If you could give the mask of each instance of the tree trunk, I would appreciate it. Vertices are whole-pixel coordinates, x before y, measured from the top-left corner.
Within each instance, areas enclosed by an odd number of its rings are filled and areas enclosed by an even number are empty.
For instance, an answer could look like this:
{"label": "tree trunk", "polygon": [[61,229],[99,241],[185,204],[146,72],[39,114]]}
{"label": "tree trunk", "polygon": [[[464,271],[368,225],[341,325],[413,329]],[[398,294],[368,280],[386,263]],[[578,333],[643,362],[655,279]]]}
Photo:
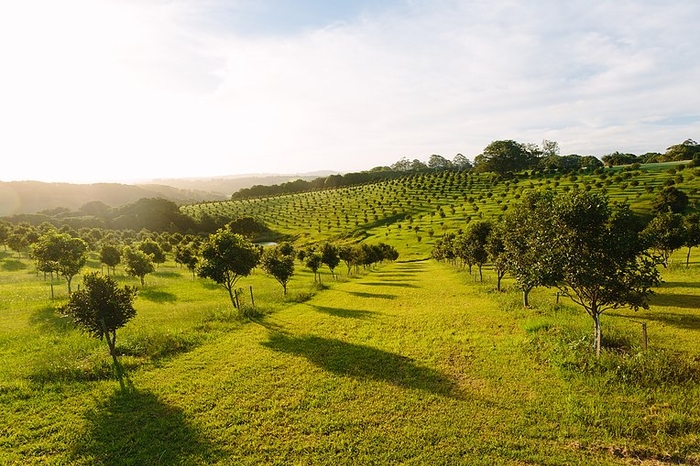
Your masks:
{"label": "tree trunk", "polygon": [[525,308],[529,308],[530,307],[529,302],[529,293],[531,290],[531,288],[523,288],[523,305]]}
{"label": "tree trunk", "polygon": [[592,312],[594,323],[594,334],[596,357],[599,357],[600,355],[602,343],[602,333],[600,319],[600,315],[595,308]]}
{"label": "tree trunk", "polygon": [[107,329],[104,319],[100,319],[102,330],[106,339],[113,362],[115,369],[122,391],[126,389],[123,378],[123,370],[118,360],[116,349],[116,331],[110,333]]}
{"label": "tree trunk", "polygon": [[689,245],[686,259],[686,268],[690,267],[689,266],[689,260],[691,255],[691,251],[692,247],[690,246]]}
{"label": "tree trunk", "polygon": [[479,279],[480,283],[484,283],[483,282],[482,265],[478,265],[479,277]]}
{"label": "tree trunk", "polygon": [[236,297],[234,295],[233,288],[232,284],[231,286],[226,286],[226,288],[228,292],[234,309],[237,309],[236,301]]}

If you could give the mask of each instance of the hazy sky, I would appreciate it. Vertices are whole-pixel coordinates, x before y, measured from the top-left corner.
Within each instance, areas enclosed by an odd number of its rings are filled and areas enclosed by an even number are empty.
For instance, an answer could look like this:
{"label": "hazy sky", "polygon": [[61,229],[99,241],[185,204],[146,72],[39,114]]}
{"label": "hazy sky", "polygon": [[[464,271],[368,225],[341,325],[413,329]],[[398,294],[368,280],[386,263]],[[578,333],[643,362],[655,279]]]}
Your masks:
{"label": "hazy sky", "polygon": [[534,144],[546,139],[558,141],[563,154],[602,155],[617,150],[636,153],[658,151],[689,138],[700,140],[700,3],[696,0],[345,0],[1,0],[0,9],[0,179],[84,182],[262,173],[295,173],[317,170],[356,171],[393,163],[403,157],[425,160],[434,152],[450,159],[459,152],[472,159],[492,141],[506,138]]}

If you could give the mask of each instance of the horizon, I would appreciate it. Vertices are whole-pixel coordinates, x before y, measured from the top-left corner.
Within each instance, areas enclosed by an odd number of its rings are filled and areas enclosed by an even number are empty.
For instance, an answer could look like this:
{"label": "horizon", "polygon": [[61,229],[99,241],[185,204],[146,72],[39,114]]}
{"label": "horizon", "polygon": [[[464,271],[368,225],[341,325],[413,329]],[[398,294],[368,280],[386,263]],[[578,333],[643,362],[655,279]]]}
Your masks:
{"label": "horizon", "polygon": [[545,139],[558,142],[562,153],[601,156],[617,151],[638,154],[660,152],[687,139],[700,139],[700,94],[695,91],[700,80],[700,57],[695,26],[700,18],[700,4],[674,0],[662,4],[590,2],[497,2],[405,0],[338,2],[265,0],[261,1],[192,0],[128,2],[113,0],[30,0],[0,4],[0,58],[5,72],[0,77],[0,152],[5,160],[0,180],[87,183],[236,176],[271,172],[289,174],[326,170],[345,174],[390,165],[404,157],[426,161],[432,153],[451,159],[459,152],[472,161],[491,141],[509,139],[538,145]]}

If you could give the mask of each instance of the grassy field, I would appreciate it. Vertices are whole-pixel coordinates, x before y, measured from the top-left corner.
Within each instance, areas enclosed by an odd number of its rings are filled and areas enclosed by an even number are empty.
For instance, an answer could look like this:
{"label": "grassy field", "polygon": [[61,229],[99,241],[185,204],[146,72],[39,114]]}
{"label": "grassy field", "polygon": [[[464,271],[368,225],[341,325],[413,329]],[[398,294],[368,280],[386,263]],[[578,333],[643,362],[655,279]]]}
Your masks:
{"label": "grassy field", "polygon": [[[129,375],[129,389],[122,392],[112,374],[106,344],[78,332],[54,310],[65,300],[65,283],[55,284],[56,300],[50,300],[50,284],[37,275],[31,263],[0,252],[0,464],[142,465],[147,464],[433,464],[700,464],[700,262],[694,254],[690,269],[679,266],[685,255],[679,252],[648,312],[615,311],[603,318],[606,351],[598,362],[592,356],[592,321],[568,302],[557,303],[553,291],[541,288],[532,294],[532,309],[521,309],[518,292],[495,293],[489,271],[483,284],[448,266],[424,260],[398,262],[335,281],[324,273],[325,288],[314,285],[312,274],[299,268],[285,300],[278,283],[258,272],[240,283],[253,288],[259,318],[240,321],[233,312],[224,290],[168,262],[147,278],[135,304],[139,315],[118,333],[117,343]],[[641,323],[647,323],[650,349],[642,350]],[[117,274],[121,283],[137,284],[134,280]]]}

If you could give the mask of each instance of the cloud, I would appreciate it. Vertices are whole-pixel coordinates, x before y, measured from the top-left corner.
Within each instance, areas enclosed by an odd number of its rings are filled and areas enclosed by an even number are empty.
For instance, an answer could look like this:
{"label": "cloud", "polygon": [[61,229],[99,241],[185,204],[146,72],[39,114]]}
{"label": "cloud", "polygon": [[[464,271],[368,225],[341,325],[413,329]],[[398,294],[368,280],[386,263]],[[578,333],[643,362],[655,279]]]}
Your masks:
{"label": "cloud", "polygon": [[502,1],[392,1],[356,3],[353,9],[326,2],[320,11],[312,1],[295,3],[296,15],[281,15],[280,2],[155,0],[143,2],[68,0],[61,2],[31,0],[0,6],[0,56],[9,72],[0,77],[1,153],[42,163],[19,164],[15,176],[34,177],[130,178],[213,175],[258,172],[292,172],[322,169],[359,170],[389,164],[404,156],[425,159],[434,152],[450,158],[459,152],[472,158],[496,138],[538,143],[544,138],[560,141],[562,152],[601,155],[617,150],[639,153],[659,150],[690,137],[697,140],[700,69],[695,29],[700,15],[700,5],[682,0],[664,2]]}

